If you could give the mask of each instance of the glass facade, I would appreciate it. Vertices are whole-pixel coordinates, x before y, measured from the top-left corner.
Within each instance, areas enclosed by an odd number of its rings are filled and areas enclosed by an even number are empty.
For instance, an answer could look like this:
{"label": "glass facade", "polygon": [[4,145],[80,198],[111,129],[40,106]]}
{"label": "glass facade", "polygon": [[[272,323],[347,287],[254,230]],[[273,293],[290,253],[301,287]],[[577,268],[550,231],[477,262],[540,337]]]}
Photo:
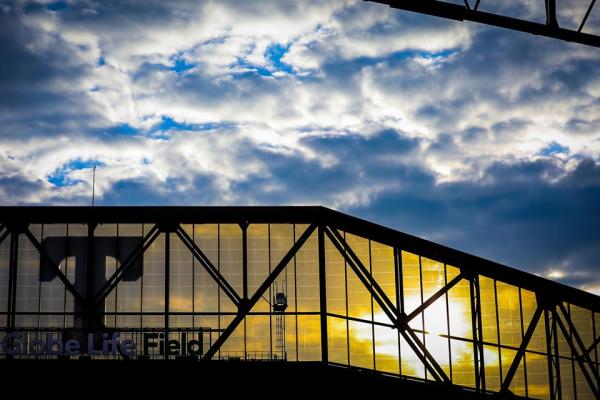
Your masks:
{"label": "glass facade", "polygon": [[[598,309],[562,301],[548,301],[544,294],[523,288],[517,280],[511,281],[457,262],[447,263],[443,254],[437,259],[405,246],[394,238],[371,240],[368,233],[315,223],[242,223],[118,224],[31,223],[23,232],[2,225],[0,251],[0,324],[4,338],[13,333],[12,341],[4,340],[1,358],[177,358],[184,357],[255,360],[321,361],[337,365],[372,370],[423,381],[449,380],[452,384],[484,392],[509,391],[517,395],[534,398],[594,399],[598,391],[598,340],[600,319]],[[131,351],[66,354],[56,352],[70,339],[80,339],[83,348],[96,349],[131,340]],[[49,345],[49,338],[63,344]]]}

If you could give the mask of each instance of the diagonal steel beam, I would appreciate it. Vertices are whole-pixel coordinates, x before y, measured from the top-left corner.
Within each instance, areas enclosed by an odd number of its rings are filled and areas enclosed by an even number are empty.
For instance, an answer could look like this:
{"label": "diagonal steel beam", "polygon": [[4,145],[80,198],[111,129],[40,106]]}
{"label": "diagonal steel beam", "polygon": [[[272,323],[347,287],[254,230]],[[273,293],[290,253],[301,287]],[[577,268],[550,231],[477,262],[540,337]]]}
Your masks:
{"label": "diagonal steel beam", "polygon": [[[412,349],[415,354],[423,363],[428,372],[433,376],[435,380],[449,383],[450,380],[432,355],[411,328],[408,323],[406,314],[399,312],[368,271],[347,243],[336,230],[327,228],[325,231],[328,236],[334,245],[359,278],[365,287],[371,294]],[[379,291],[373,290],[379,287]]]}
{"label": "diagonal steel beam", "polygon": [[254,306],[262,297],[275,280],[297,253],[317,227],[315,224],[311,224],[298,239],[295,243],[280,261],[250,299],[243,299],[238,306],[238,312],[232,321],[203,356],[201,360],[210,360],[243,320]]}
{"label": "diagonal steel beam", "polygon": [[585,353],[587,353],[587,354],[591,353],[594,349],[600,342],[600,336],[598,336],[591,345],[587,348]]}
{"label": "diagonal steel beam", "polygon": [[146,235],[140,243],[117,269],[98,292],[92,301],[93,306],[97,305],[105,299],[123,278],[125,273],[150,246],[159,235],[161,232],[156,224]]}
{"label": "diagonal steel beam", "polygon": [[53,271],[63,283],[69,292],[73,295],[74,299],[84,306],[85,309],[89,309],[89,304],[86,300],[78,291],[75,287],[64,274],[57,264],[55,262],[47,253],[43,248],[40,242],[34,236],[28,228],[24,232],[25,235],[38,251],[40,255],[44,258],[50,267]]}
{"label": "diagonal steel beam", "polygon": [[508,392],[511,383],[522,359],[525,355],[525,352],[530,341],[534,333],[543,311],[543,309],[538,306],[535,311],[531,321],[521,343],[501,386],[500,391],[504,393]]}
{"label": "diagonal steel beam", "polygon": [[175,232],[184,244],[203,267],[224,292],[237,307],[240,303],[241,299],[233,287],[228,282],[225,278],[211,262],[205,254],[181,226],[178,226]]}
{"label": "diagonal steel beam", "polygon": [[556,318],[554,313],[549,309],[544,310],[546,345],[547,360],[548,376],[548,382],[550,390],[550,400],[562,400],[562,396],[560,372],[559,350]]}
{"label": "diagonal steel beam", "polygon": [[[589,366],[596,381],[596,386],[591,381],[587,381],[595,392],[596,397],[600,398],[598,388],[599,378],[598,371],[586,350],[587,350],[572,320],[563,303],[559,302],[558,308],[569,327],[571,334],[580,350],[573,353],[576,357],[581,368],[583,371],[585,366],[584,361]],[[563,327],[561,319],[558,318],[559,325],[563,331],[563,334],[566,330]],[[570,336],[566,341],[571,341]]]}
{"label": "diagonal steel beam", "polygon": [[463,279],[462,274],[459,274],[446,285],[439,290],[418,307],[414,310],[407,316],[407,320],[410,321],[416,317],[442,296],[450,290]]}
{"label": "diagonal steel beam", "polygon": [[[6,238],[10,233],[10,229],[7,228],[4,232],[0,237],[0,246]],[[0,225],[0,231],[2,231],[2,230],[7,227],[4,225]]]}
{"label": "diagonal steel beam", "polygon": [[[338,241],[338,237],[334,234],[332,230],[325,228],[325,232],[338,251],[345,259],[345,260],[355,273],[361,282],[372,294],[384,312],[394,324],[398,319],[399,314],[394,306],[389,304],[390,301],[386,302],[384,298],[377,292],[373,292],[373,283],[376,283],[369,274],[364,274],[363,272],[366,268],[362,265],[362,272],[356,261],[346,249],[344,245]],[[361,266],[362,264],[359,259],[358,262]]]}
{"label": "diagonal steel beam", "polygon": [[[363,276],[365,281],[376,291],[389,308],[391,310],[396,310],[395,314],[398,314],[394,304],[387,296],[376,280],[371,275],[367,268],[362,263],[349,244],[344,239],[340,233],[335,228],[326,228],[330,232],[329,236],[331,240],[331,235],[333,235],[338,243],[341,244],[344,250],[343,253],[346,253],[354,261],[354,265],[357,269],[355,271],[358,275]],[[346,257],[346,255],[342,254],[342,255]]]}
{"label": "diagonal steel beam", "polygon": [[396,321],[396,326],[398,326],[400,333],[416,355],[421,361],[427,370],[435,380],[440,382],[451,383],[450,379],[443,370],[429,351],[406,321],[405,317]]}
{"label": "diagonal steel beam", "polygon": [[480,392],[485,392],[486,388],[485,363],[484,355],[483,338],[482,310],[481,303],[481,292],[479,282],[479,276],[476,274],[469,274],[470,292],[471,321],[473,344],[473,348],[475,372],[476,390]]}
{"label": "diagonal steel beam", "polygon": [[596,378],[596,382],[598,383],[597,372],[594,368],[588,355],[580,355],[578,350],[573,342],[571,338],[571,334],[575,337],[580,338],[568,315],[561,302],[559,304],[559,308],[564,315],[571,329],[571,333],[567,330],[558,313],[555,309],[552,311],[557,324],[562,332],[565,339],[571,350],[572,354],[579,366],[591,390],[596,398],[600,398],[600,394],[583,360],[585,360]]}
{"label": "diagonal steel beam", "polygon": [[585,25],[593,7],[596,1],[597,0],[592,0],[582,21],[578,29],[578,32],[581,32]]}

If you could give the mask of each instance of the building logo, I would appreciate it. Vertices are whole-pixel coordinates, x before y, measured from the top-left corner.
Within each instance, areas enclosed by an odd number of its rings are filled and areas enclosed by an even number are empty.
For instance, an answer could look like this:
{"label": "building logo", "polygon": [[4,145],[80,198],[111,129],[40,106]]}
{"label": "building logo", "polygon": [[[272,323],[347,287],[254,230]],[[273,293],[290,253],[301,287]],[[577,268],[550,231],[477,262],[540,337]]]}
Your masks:
{"label": "building logo", "polygon": [[123,334],[119,332],[98,334],[94,333],[89,333],[81,339],[75,338],[56,338],[49,334],[43,340],[37,335],[33,335],[29,332],[12,332],[5,335],[1,342],[1,351],[8,356],[77,356],[81,355],[98,356],[120,356],[130,358],[140,355],[147,356],[201,356],[203,352],[202,341],[196,339],[188,340],[185,332],[180,335],[181,340],[173,339],[165,340],[165,333],[147,332],[142,334],[141,349],[138,349],[138,343],[130,339],[124,339]]}

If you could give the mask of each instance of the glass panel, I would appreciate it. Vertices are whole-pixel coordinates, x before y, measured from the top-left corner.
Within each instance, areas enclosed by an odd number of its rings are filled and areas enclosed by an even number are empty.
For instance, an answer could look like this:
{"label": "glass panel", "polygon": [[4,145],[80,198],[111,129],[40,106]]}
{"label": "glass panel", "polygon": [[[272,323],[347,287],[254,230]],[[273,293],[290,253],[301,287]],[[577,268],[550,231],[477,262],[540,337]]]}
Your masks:
{"label": "glass panel", "polygon": [[[41,229],[40,241],[43,247],[50,256],[60,265],[61,271],[71,276],[71,282],[74,282],[74,257],[66,257],[68,247],[72,247],[72,243],[66,241],[67,231],[67,225],[44,225]],[[58,277],[48,269],[40,272],[40,284],[39,291],[40,299],[39,310],[43,312],[57,312],[62,313],[65,309],[66,304],[65,299],[67,292],[65,286]],[[73,317],[60,315],[39,315],[39,321],[40,327],[63,327],[67,318],[72,326]],[[52,249],[54,244],[59,248]],[[67,296],[71,297],[70,292]]]}
{"label": "glass panel", "polygon": [[546,339],[546,330],[544,314],[542,313],[541,317],[537,324],[533,334],[527,347],[527,351],[533,351],[540,352],[546,354],[547,350]]}
{"label": "glass panel", "polygon": [[[248,270],[248,291],[250,298],[260,286],[268,277],[270,270],[269,228],[267,224],[251,224],[248,228],[247,232]],[[253,311],[270,311],[270,306],[267,300],[273,296],[268,289],[265,294],[255,306]]]}
{"label": "glass panel", "polygon": [[[565,337],[559,328],[557,323],[558,348],[560,357],[559,360],[559,367],[561,382],[562,399],[575,399],[575,367],[570,348]],[[569,311],[568,305],[564,304],[565,308]]]}
{"label": "glass panel", "polygon": [[[222,345],[219,352],[222,359],[245,359],[245,343],[244,339],[245,325],[246,321],[242,321],[236,328],[228,339]],[[221,324],[223,329],[226,329],[234,317],[232,316],[221,316]]]}
{"label": "glass panel", "polygon": [[[423,335],[423,342],[429,351],[448,376],[450,376],[450,369],[448,329],[448,313],[446,308],[447,302],[446,295],[443,295],[425,309],[422,315],[416,318],[424,318],[424,329],[429,334]],[[424,301],[428,299],[445,286],[445,269],[443,264],[422,257],[421,261],[423,288],[423,295]],[[427,378],[431,379],[431,375],[427,375]]]}
{"label": "glass panel", "polygon": [[484,346],[484,363],[486,379],[486,389],[493,391],[499,391],[501,387],[500,358],[499,360],[499,348],[491,346]]}
{"label": "glass panel", "polygon": [[209,316],[194,316],[194,326],[198,331],[203,330],[202,336],[203,344],[203,353],[205,353],[211,346],[214,341],[218,338],[219,334],[216,330],[218,329],[219,317],[215,315]]}
{"label": "glass panel", "polygon": [[428,334],[424,335],[423,342],[431,354],[437,361],[448,376],[450,376],[450,362],[448,328],[448,316],[446,308],[446,296],[442,296],[428,307],[424,312],[425,320],[425,329]]}
{"label": "glass panel", "polygon": [[[525,360],[521,358],[521,361],[512,381],[509,388],[511,392],[519,396],[523,396],[523,397],[527,396],[527,393],[525,377]],[[512,359],[510,359],[510,364],[507,365],[505,371],[508,371],[512,363]]]}
{"label": "glass panel", "polygon": [[570,400],[575,399],[574,370],[574,364],[571,359],[561,358],[559,359],[560,369],[561,385],[562,399],[566,400]]}
{"label": "glass panel", "polygon": [[[576,330],[580,337],[584,345],[588,348],[591,346],[594,341],[593,331],[592,316],[592,312],[586,309],[572,305],[569,306],[571,318]],[[592,357],[593,359],[593,352]]]}
{"label": "glass panel", "polygon": [[373,347],[373,325],[369,323],[365,323],[354,321],[349,321],[350,354],[350,365],[353,366],[372,369],[374,368]]}
{"label": "glass panel", "polygon": [[[375,242],[370,242],[371,246],[371,265],[373,277],[393,304],[396,305],[396,284],[394,258],[394,248]],[[385,323],[387,324],[391,323],[388,317],[383,311],[377,302],[373,300],[374,317],[374,321]],[[396,345],[397,343],[397,334],[396,336]],[[397,349],[396,354],[397,357]]]}
{"label": "glass panel", "polygon": [[[158,237],[142,257],[142,263],[141,270],[133,271],[125,276],[113,291],[117,303],[116,312],[142,312],[142,291],[146,292],[146,288],[142,289],[142,285],[146,283],[155,284],[154,275],[146,275],[146,273],[154,274],[157,267],[151,264],[160,262],[161,268],[164,263],[164,237]],[[116,252],[118,260],[116,266],[119,267],[132,253],[135,247],[154,225],[128,224],[119,224],[117,228],[118,244]],[[152,323],[148,326],[163,326],[163,318],[149,317],[144,321],[137,315],[117,315],[116,320],[117,327],[139,327],[141,323]],[[160,281],[161,287],[159,295],[161,300],[164,296],[164,277]],[[112,267],[107,267],[107,277],[113,272]],[[162,250],[160,256],[155,252],[162,246]],[[151,288],[146,294],[153,295]],[[163,308],[159,311],[164,311],[164,302],[162,302]]]}
{"label": "glass panel", "polygon": [[[219,312],[219,296],[224,296],[220,291],[219,286],[202,265],[198,261],[194,259],[194,312]],[[215,224],[196,224],[191,228],[184,226],[187,232],[213,265],[215,268],[219,269],[218,248],[218,226]],[[229,308],[233,308],[233,304],[229,304]],[[213,328],[219,325],[214,323]]]}
{"label": "glass panel", "polygon": [[445,273],[444,264],[421,256],[421,274],[423,285],[423,298],[425,302],[428,299],[438,291],[445,286]]}
{"label": "glass panel", "polygon": [[450,343],[451,348],[452,370],[452,382],[458,385],[470,387],[475,387],[475,374],[474,363],[473,346],[471,342],[459,340],[451,340]]}
{"label": "glass panel", "polygon": [[332,317],[327,317],[328,339],[328,353],[329,361],[346,365],[348,364],[348,342],[347,321],[344,319]]}
{"label": "glass panel", "polygon": [[365,238],[348,233],[344,233],[344,237],[346,241],[366,269],[370,271],[370,249],[369,240]]}
{"label": "glass panel", "polygon": [[548,371],[547,356],[528,352],[526,354],[527,376],[527,390],[530,397],[541,399],[549,399],[550,397]]}
{"label": "glass panel", "polygon": [[[419,256],[403,251],[402,252],[402,275],[403,293],[404,297],[403,301],[404,307],[404,311],[408,314],[411,312],[421,304],[421,282],[419,262]],[[420,318],[413,320],[415,325],[410,324],[415,328],[422,329],[422,323],[419,322]]]}
{"label": "glass panel", "polygon": [[285,318],[285,345],[287,353],[287,359],[290,361],[298,361],[298,333],[297,316],[293,315],[286,315]]}
{"label": "glass panel", "polygon": [[[468,281],[463,279],[451,289],[447,292],[448,300],[450,335],[456,337],[472,339],[471,301],[470,300],[471,296],[470,285]],[[456,268],[447,265],[447,281],[450,282],[457,274]]]}
{"label": "glass panel", "polygon": [[372,275],[382,289],[392,302],[394,304],[396,304],[395,276],[394,253],[394,249],[392,247],[371,241],[371,253]]}
{"label": "glass panel", "polygon": [[[193,312],[194,308],[194,298],[193,294],[195,277],[194,270],[196,266],[193,262],[193,255],[180,239],[174,234],[170,234],[170,289],[169,312]],[[189,315],[172,315],[169,319],[169,327],[192,327],[193,316]]]}
{"label": "glass panel", "polygon": [[[319,293],[318,259],[317,238],[316,231],[311,236],[299,250],[296,255],[296,290],[298,311],[303,312],[312,312],[320,310]],[[307,226],[303,225],[296,225],[296,240],[304,233]]]}
{"label": "glass panel", "polygon": [[483,336],[484,341],[487,342],[497,344],[498,342],[498,331],[497,322],[494,280],[480,276],[479,281],[481,301]]}
{"label": "glass panel", "polygon": [[399,373],[399,358],[398,331],[395,329],[383,326],[375,325],[374,330],[376,369],[380,371],[397,374]]}
{"label": "glass panel", "polygon": [[[580,400],[582,399],[587,400],[594,400],[595,398],[588,383],[583,374],[581,369],[578,364],[575,365],[576,381],[576,385],[577,399]],[[588,372],[590,371],[588,367]]]}
{"label": "glass panel", "polygon": [[[240,226],[236,224],[223,224],[219,226],[219,271],[236,291],[241,298],[242,295],[242,232]],[[221,301],[220,308],[221,312],[226,311],[233,312],[237,311],[235,305],[221,292],[220,301]]]}
{"label": "glass panel", "polygon": [[367,321],[372,321],[372,298],[370,293],[352,269],[349,266],[347,269],[348,315],[352,317]]}
{"label": "glass panel", "polygon": [[500,337],[501,345],[506,346],[518,347],[520,345],[522,338],[519,293],[519,288],[501,282],[497,282],[497,292],[498,310]]}
{"label": "glass panel", "polygon": [[[37,312],[39,308],[39,298],[40,272],[39,268],[40,260],[40,255],[28,238],[23,235],[19,235],[18,244],[17,279],[16,308],[16,312]],[[32,327],[37,326],[38,318],[36,315],[17,315],[15,319],[17,327]],[[38,241],[41,241],[41,229],[31,230]]]}
{"label": "glass panel", "polygon": [[321,361],[321,356],[320,324],[320,316],[304,316],[298,316],[298,361]]}
{"label": "glass panel", "polygon": [[521,306],[523,318],[522,320],[523,324],[523,332],[526,331],[532,319],[534,313],[537,307],[536,297],[534,293],[530,291],[524,289],[520,289],[521,302]]}
{"label": "glass panel", "polygon": [[328,238],[325,238],[325,249],[327,297],[327,312],[340,315],[347,315],[346,302],[346,267],[344,258],[333,244]]}
{"label": "glass panel", "polygon": [[271,338],[270,334],[271,330],[271,324],[269,316],[248,316],[246,319],[246,338],[247,358],[259,360],[264,359],[271,359]]}
{"label": "glass panel", "polygon": [[409,345],[401,335],[400,341],[401,357],[401,374],[403,375],[415,377],[425,379],[425,368],[421,360],[417,356]]}
{"label": "glass panel", "polygon": [[[165,312],[165,303],[164,299],[165,291],[165,234],[160,234],[144,254],[144,264],[142,281],[143,285],[142,295],[143,299],[142,310],[145,312]],[[134,310],[139,309],[137,299],[139,295],[139,289],[134,282],[122,282],[119,285],[118,297],[119,311]],[[144,317],[144,326],[149,327],[159,327],[164,326],[164,317],[159,315]],[[133,319],[128,319],[128,323],[134,323]],[[122,283],[129,284],[122,287]]]}

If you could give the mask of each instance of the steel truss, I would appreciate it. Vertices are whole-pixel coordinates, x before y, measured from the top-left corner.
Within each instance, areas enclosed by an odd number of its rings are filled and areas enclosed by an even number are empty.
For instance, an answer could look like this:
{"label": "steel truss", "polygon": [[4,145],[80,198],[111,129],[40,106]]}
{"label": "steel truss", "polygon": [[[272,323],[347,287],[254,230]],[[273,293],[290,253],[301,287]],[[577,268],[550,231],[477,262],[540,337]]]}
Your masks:
{"label": "steel truss", "polygon": [[[44,207],[24,208],[4,207],[0,212],[0,243],[10,240],[7,321],[6,331],[15,330],[16,305],[19,247],[20,237],[28,239],[84,311],[88,329],[106,329],[102,321],[107,313],[99,307],[159,236],[165,234],[165,334],[170,333],[169,316],[182,314],[201,315],[206,313],[175,313],[169,311],[170,236],[175,234],[237,309],[231,322],[225,328],[216,330],[221,333],[202,357],[203,361],[211,360],[236,329],[252,311],[255,306],[315,232],[317,236],[320,311],[321,358],[324,363],[329,363],[327,317],[353,318],[328,312],[326,287],[327,265],[325,245],[329,241],[389,319],[390,324],[382,324],[396,329],[422,363],[431,379],[443,385],[452,385],[452,380],[418,335],[424,333],[411,327],[410,322],[421,315],[434,303],[442,298],[459,283],[465,281],[469,283],[475,378],[475,392],[490,393],[486,386],[480,284],[478,279],[482,276],[532,291],[536,294],[537,305],[508,370],[504,376],[499,395],[511,397],[510,388],[514,377],[525,356],[529,344],[538,325],[543,324],[546,338],[550,399],[561,399],[561,386],[559,358],[559,337],[566,342],[578,367],[593,395],[600,399],[598,364],[591,358],[600,342],[594,327],[594,341],[586,347],[565,303],[583,307],[595,313],[600,312],[600,301],[597,296],[464,253],[321,207],[273,207],[121,208],[48,208]],[[105,223],[154,223],[152,227],[101,288],[93,294],[89,281],[86,294],[81,294],[43,247],[29,228],[32,223],[82,223],[88,225],[88,252],[86,270],[94,268],[92,254],[96,226]],[[255,223],[295,223],[307,226],[253,294],[248,293],[247,227]],[[193,223],[239,223],[242,230],[243,249],[242,264],[243,281],[242,294],[238,293],[181,225]],[[402,267],[398,261],[400,250],[412,252],[460,268],[460,274],[452,279],[410,313],[405,312],[402,301]],[[348,232],[393,247],[395,256],[397,302],[392,301],[340,232]]]}
{"label": "steel truss", "polygon": [[[557,17],[556,0],[544,0],[546,16],[546,23],[541,23],[483,11],[480,10],[481,0],[465,0],[463,5],[455,4],[447,1],[431,0],[365,0],[387,5],[394,8],[460,21],[470,21],[484,24],[528,33],[596,47],[600,47],[600,37],[596,35],[582,32],[595,5],[596,0],[591,0],[577,30],[567,29],[560,27]],[[497,4],[501,4],[501,0],[496,0]],[[489,4],[493,0],[487,0]],[[541,4],[542,0],[537,0]]]}

